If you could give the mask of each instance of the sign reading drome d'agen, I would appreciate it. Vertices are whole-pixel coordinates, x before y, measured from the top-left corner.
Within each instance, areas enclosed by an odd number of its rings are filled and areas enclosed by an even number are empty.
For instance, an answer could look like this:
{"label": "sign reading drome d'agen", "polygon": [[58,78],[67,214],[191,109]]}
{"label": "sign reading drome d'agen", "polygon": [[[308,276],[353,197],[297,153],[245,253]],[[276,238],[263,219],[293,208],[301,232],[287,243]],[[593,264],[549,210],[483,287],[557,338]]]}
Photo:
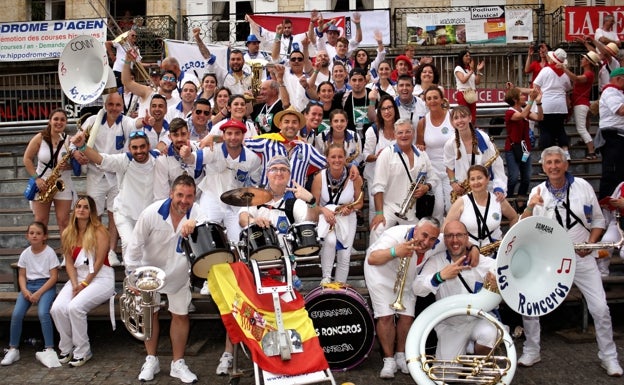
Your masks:
{"label": "sign reading drome d'agen", "polygon": [[106,32],[107,28],[105,19],[93,19],[44,21],[0,23],[0,62],[28,61],[37,60],[49,60],[58,59],[66,44],[74,38],[80,35],[89,35],[104,43],[106,38]]}

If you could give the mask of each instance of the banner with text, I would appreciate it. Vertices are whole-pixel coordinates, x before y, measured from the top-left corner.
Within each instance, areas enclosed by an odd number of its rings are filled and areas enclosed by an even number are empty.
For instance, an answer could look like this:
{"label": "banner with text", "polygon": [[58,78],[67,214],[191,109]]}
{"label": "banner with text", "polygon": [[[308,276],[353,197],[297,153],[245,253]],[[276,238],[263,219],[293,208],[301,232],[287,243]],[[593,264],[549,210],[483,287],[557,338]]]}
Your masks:
{"label": "banner with text", "polygon": [[[191,72],[200,80],[207,71],[206,64],[206,59],[203,58],[196,43],[178,40],[164,39],[166,56],[175,57],[179,62],[181,70]],[[228,67],[228,47],[221,45],[205,44],[209,51],[216,56],[216,63],[226,70]]]}
{"label": "banner with text", "polygon": [[533,40],[533,18],[531,9],[512,9],[506,10],[504,6],[479,6],[477,7],[469,7],[468,11],[410,14],[406,16],[408,34],[410,42],[422,45],[476,44],[492,44],[525,43]]}
{"label": "banner with text", "polygon": [[614,15],[614,22],[613,29],[617,34],[620,41],[624,40],[624,7],[620,6],[570,6],[565,8],[565,41],[572,41],[576,38],[582,38],[586,36],[594,37],[596,29],[602,28],[605,15]]}
{"label": "banner with text", "polygon": [[105,19],[83,19],[79,20],[66,20],[23,22],[0,23],[0,61],[14,61],[47,60],[58,59],[67,43],[72,39],[80,35],[89,35],[104,43],[106,39],[107,28]]}

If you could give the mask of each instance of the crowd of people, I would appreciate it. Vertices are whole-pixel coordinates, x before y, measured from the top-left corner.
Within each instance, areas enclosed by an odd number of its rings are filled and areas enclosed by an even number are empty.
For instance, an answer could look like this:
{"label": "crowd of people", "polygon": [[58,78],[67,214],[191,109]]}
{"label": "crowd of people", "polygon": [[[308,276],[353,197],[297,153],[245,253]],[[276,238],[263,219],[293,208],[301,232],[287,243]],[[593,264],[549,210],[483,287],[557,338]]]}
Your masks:
{"label": "crowd of people", "polygon": [[[280,250],[291,227],[306,222],[319,223],[321,284],[348,281],[350,257],[364,200],[368,196],[369,245],[364,270],[383,356],[380,378],[393,378],[398,370],[406,374],[405,339],[413,321],[417,297],[433,292],[439,298],[479,289],[486,280],[494,258],[480,254],[479,249],[502,238],[503,217],[513,226],[522,217],[536,215],[556,218],[575,242],[598,242],[608,225],[597,197],[587,182],[568,173],[569,143],[562,125],[569,111],[566,100],[571,93],[576,124],[591,160],[600,151],[604,172],[599,194],[613,208],[624,209],[623,166],[617,159],[624,149],[624,68],[616,68],[611,59],[622,44],[603,35],[584,41],[593,50],[582,56],[582,75],[575,75],[566,66],[566,51],[539,44],[540,59],[533,62],[531,46],[525,72],[534,74],[528,88],[509,86],[505,100],[510,105],[505,117],[507,136],[504,149],[498,150],[488,135],[477,127],[475,89],[483,77],[485,63],[464,50],[458,53],[455,72],[458,106],[450,108],[440,81],[440,71],[429,56],[414,60],[413,45],[392,61],[387,59],[380,31],[373,32],[378,44],[375,57],[358,46],[362,39],[361,15],[353,13],[354,39],[342,37],[334,22],[313,11],[308,32],[293,36],[291,20],[285,19],[272,34],[250,22],[253,33],[246,39],[246,50],[231,49],[225,69],[203,43],[199,28],[192,31],[208,70],[202,75],[183,71],[176,57],[167,57],[151,78],[155,89],[136,80],[132,67],[139,65],[136,54],[118,50],[115,66],[121,91],[104,97],[103,113],[87,118],[82,126],[91,129],[68,137],[66,113],[54,110],[46,128],[32,139],[24,155],[24,164],[42,194],[51,187],[45,182],[53,170],[60,170],[66,187],[48,202],[32,201],[35,222],[27,229],[30,246],[20,257],[20,296],[12,319],[10,348],[1,363],[6,366],[18,360],[22,317],[30,304],[38,302],[46,350],[54,353],[52,320],[60,335],[58,361],[80,367],[92,357],[87,331],[86,312],[114,296],[114,266],[123,263],[129,275],[141,266],[157,266],[167,273],[166,285],[159,290],[167,295],[173,357],[169,374],[188,384],[198,379],[183,361],[189,330],[190,283],[189,262],[178,244],[202,223],[213,222],[224,226],[229,242],[236,244],[243,229],[254,226],[276,233]],[[583,292],[596,325],[600,361],[610,376],[621,376],[610,319],[594,251],[578,250],[576,283]],[[474,340],[474,353],[492,347],[491,329],[478,322],[459,325],[449,322],[439,326],[438,354],[447,358],[465,352],[465,341]],[[48,217],[53,202],[62,238],[62,252],[69,280],[53,301],[57,266],[46,243]],[[594,141],[587,131],[588,88],[600,63],[610,63],[599,104],[600,124]],[[145,342],[147,357],[137,379],[150,382],[161,369],[158,357],[159,312],[154,312],[152,338]],[[225,192],[260,185],[271,198],[250,207],[237,207],[218,200]],[[539,361],[539,318],[524,318],[527,340],[519,365],[531,366]],[[544,182],[530,191],[532,132],[539,130]],[[389,307],[395,297],[393,283],[399,269],[406,268],[407,290],[403,310]],[[87,171],[87,196],[79,196],[71,181],[71,172]],[[216,372],[225,375],[232,364],[232,346],[227,342]],[[263,67],[257,80],[247,61],[261,57],[271,64]],[[273,44],[271,54],[258,51],[262,41]],[[516,197],[516,184],[519,204],[511,205],[507,198]],[[459,282],[463,271],[471,285]],[[121,241],[121,261],[117,252],[118,237]],[[108,229],[99,220],[106,213]]]}

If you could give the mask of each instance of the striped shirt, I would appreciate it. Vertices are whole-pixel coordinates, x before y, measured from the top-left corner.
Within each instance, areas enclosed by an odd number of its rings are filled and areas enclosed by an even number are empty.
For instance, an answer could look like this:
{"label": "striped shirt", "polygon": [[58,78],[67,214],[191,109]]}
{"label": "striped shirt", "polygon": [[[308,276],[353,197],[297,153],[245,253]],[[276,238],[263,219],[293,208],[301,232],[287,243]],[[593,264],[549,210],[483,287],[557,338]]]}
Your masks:
{"label": "striped shirt", "polygon": [[301,140],[296,140],[293,142],[294,146],[289,153],[284,143],[286,140],[279,134],[271,134],[248,139],[245,139],[245,146],[252,151],[262,156],[262,169],[261,184],[266,185],[268,181],[267,178],[267,162],[273,157],[277,155],[287,156],[290,160],[291,170],[291,178],[301,185],[305,185],[307,171],[309,166],[314,166],[321,169],[326,167],[326,159],[320,152],[311,145]]}

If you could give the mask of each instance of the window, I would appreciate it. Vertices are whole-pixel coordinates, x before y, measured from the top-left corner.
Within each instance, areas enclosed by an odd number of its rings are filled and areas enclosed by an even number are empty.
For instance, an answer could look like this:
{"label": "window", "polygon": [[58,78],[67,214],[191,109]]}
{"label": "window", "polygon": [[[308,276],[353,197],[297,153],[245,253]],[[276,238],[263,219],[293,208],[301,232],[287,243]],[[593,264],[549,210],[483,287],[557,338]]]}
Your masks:
{"label": "window", "polygon": [[31,5],[31,21],[54,20],[61,20],[65,19],[65,1],[61,0],[32,0]]}

